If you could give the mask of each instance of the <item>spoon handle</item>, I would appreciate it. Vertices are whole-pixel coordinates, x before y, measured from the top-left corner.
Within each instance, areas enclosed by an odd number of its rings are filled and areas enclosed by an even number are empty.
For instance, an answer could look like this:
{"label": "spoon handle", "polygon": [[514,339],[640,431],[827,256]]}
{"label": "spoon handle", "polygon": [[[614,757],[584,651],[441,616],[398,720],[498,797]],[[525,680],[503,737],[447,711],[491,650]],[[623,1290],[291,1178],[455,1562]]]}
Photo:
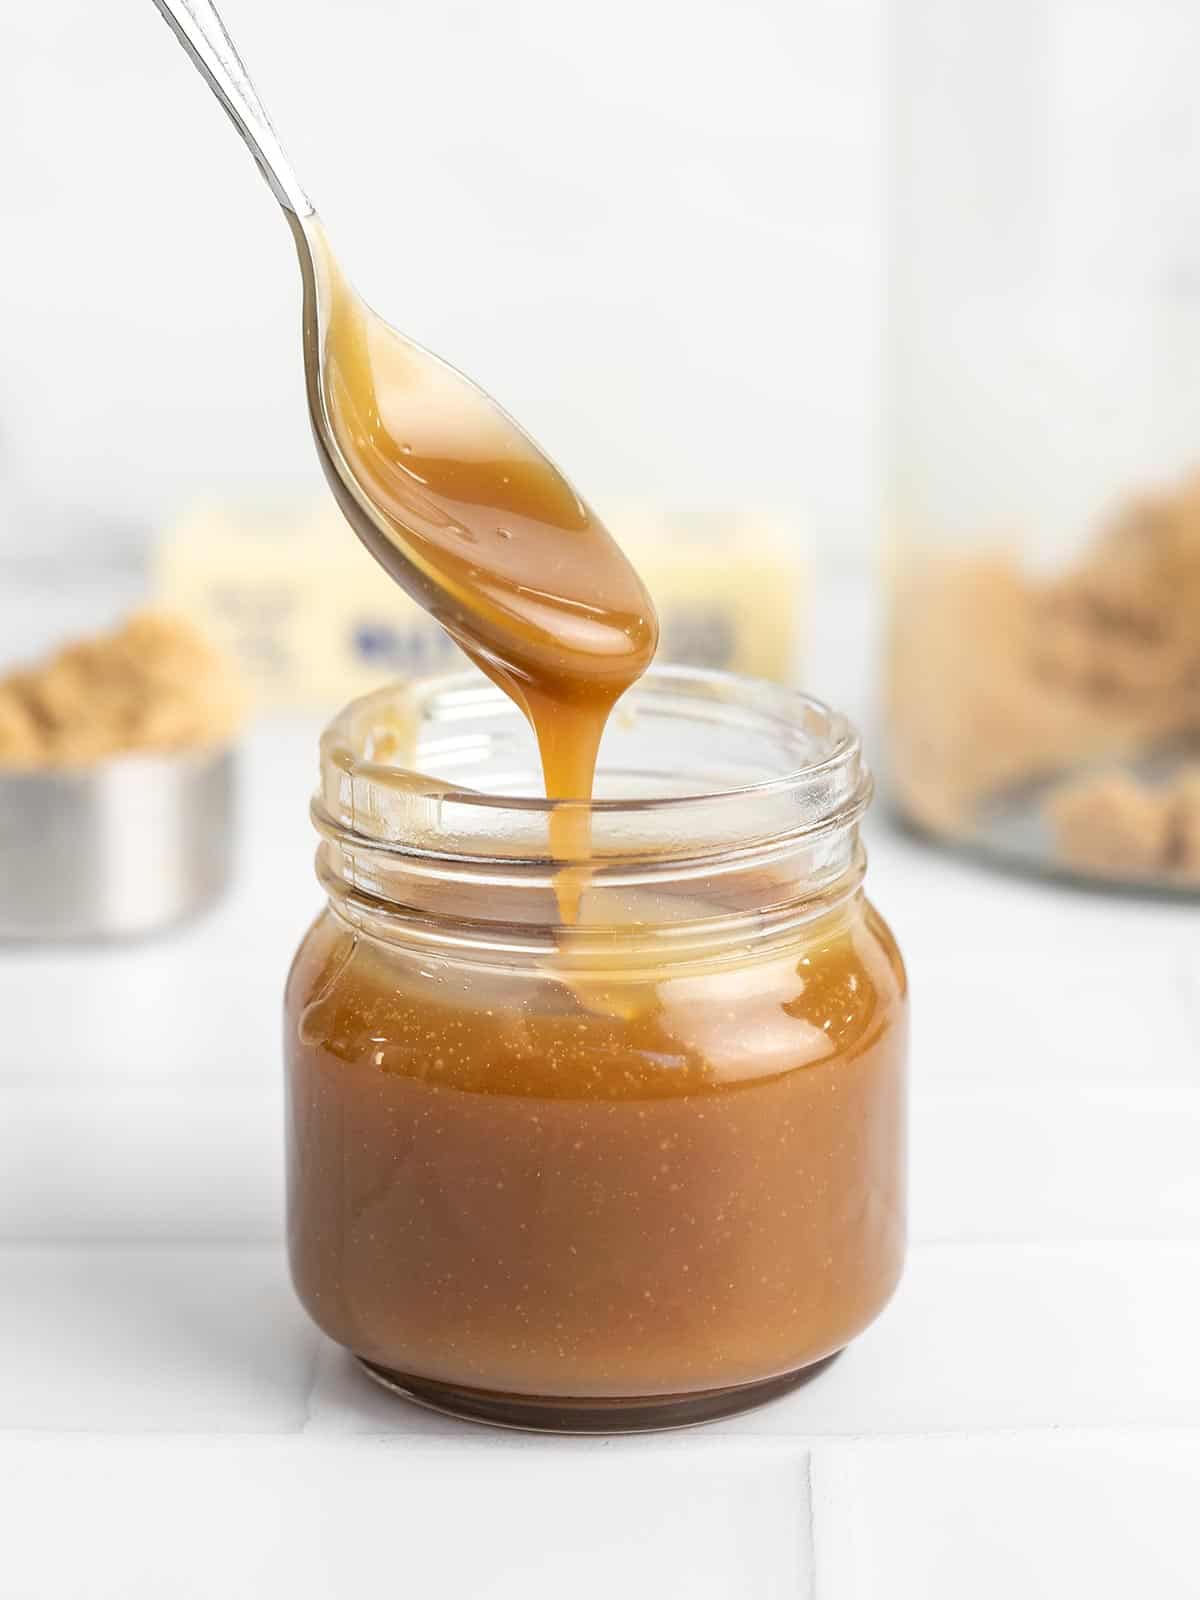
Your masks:
{"label": "spoon handle", "polygon": [[242,61],[214,5],[208,0],[153,0],[158,9],[226,111],[253,156],[281,207],[303,220],[315,211],[294,173]]}

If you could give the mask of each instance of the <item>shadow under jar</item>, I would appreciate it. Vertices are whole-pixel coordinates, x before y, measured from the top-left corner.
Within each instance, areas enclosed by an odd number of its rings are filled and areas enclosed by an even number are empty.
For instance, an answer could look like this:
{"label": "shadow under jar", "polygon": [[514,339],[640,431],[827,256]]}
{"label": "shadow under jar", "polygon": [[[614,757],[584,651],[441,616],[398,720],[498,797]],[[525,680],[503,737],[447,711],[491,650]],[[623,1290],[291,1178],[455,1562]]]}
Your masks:
{"label": "shadow under jar", "polygon": [[330,899],[296,955],[286,994],[290,1255],[296,1289],[314,1321],[382,1382],[430,1405],[475,1419],[554,1431],[619,1431],[680,1426],[739,1411],[801,1382],[877,1317],[899,1280],[904,1252],[906,981],[892,934],[863,895],[858,824],[871,790],[854,729],[815,701],[774,687],[696,670],[660,668],[629,693],[607,733],[590,820],[593,852],[577,922],[563,925],[535,747],[512,702],[479,679],[450,679],[374,695],[347,708],[322,739],[318,872]]}

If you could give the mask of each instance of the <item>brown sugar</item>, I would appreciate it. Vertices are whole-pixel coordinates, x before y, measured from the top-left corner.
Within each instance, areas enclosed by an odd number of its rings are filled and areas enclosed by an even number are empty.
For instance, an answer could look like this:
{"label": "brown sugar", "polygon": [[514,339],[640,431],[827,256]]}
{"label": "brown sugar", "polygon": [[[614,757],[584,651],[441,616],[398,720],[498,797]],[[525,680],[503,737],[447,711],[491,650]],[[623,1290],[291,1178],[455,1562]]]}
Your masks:
{"label": "brown sugar", "polygon": [[914,820],[939,832],[968,835],[981,808],[1008,788],[1065,777],[1066,793],[1049,795],[1044,807],[1066,862],[1118,878],[1178,869],[1191,850],[1187,821],[1182,827],[1163,796],[1134,778],[1118,783],[1113,774],[1072,780],[1073,768],[1129,760],[1165,743],[1200,737],[1200,476],[1169,493],[1142,497],[1122,508],[1075,567],[1049,580],[1026,572],[1016,556],[999,550],[958,557],[930,552],[912,557],[897,578],[890,686],[895,778],[902,802]]}
{"label": "brown sugar", "polygon": [[1200,768],[1189,767],[1169,783],[1151,784],[1124,772],[1103,773],[1060,785],[1047,798],[1045,810],[1055,838],[1056,853],[1065,864],[1079,870],[1114,877],[1150,877],[1187,884],[1200,883]]}
{"label": "brown sugar", "polygon": [[208,746],[229,739],[237,727],[243,707],[240,689],[229,663],[187,621],[166,613],[136,612],[113,632],[68,644],[39,665],[14,672],[0,682],[0,766],[28,769],[83,766],[124,753],[175,750]]}
{"label": "brown sugar", "polygon": [[1175,872],[1182,883],[1200,885],[1200,765],[1189,768],[1177,778],[1173,787],[1171,858]]}
{"label": "brown sugar", "polygon": [[1167,870],[1171,834],[1170,799],[1166,792],[1140,782],[1128,773],[1115,772],[1060,785],[1048,798],[1045,809],[1054,833],[1057,856],[1068,866],[1113,877],[1159,875]]}

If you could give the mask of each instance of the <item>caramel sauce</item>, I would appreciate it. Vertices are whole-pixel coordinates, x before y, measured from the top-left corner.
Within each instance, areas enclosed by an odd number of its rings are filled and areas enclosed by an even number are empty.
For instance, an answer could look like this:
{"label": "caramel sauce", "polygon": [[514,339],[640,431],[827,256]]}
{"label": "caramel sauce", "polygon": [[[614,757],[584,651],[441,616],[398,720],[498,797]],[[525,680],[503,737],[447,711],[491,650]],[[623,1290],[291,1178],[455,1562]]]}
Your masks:
{"label": "caramel sauce", "polygon": [[[333,434],[366,505],[344,505],[362,539],[388,572],[440,621],[469,657],[521,707],[536,733],[548,798],[590,800],[599,744],[612,707],[649,665],[658,642],[658,621],[650,596],[609,532],[526,434],[467,378],[410,342],[374,314],[351,288],[326,247],[323,255],[324,401]],[[564,860],[586,856],[587,810],[556,813],[552,846]]]}
{"label": "caramel sauce", "polygon": [[[559,927],[550,960],[454,954],[455,911],[438,910],[436,877],[426,876],[410,917],[446,925],[438,959],[339,916],[336,893],[300,948],[287,987],[289,1229],[293,1279],[312,1318],[334,1339],[411,1390],[432,1383],[509,1403],[513,1397],[569,1397],[590,1403],[735,1390],[802,1370],[839,1349],[873,1319],[896,1286],[904,1250],[903,1150],[906,992],[902,965],[888,929],[856,891],[765,953],[751,941],[710,960],[673,960],[670,945],[626,962],[617,946],[623,925],[656,934],[670,914],[701,919],[721,910],[719,883],[693,877],[639,901],[625,889],[588,888],[576,923],[590,842],[584,805],[553,814],[549,847],[577,876],[558,880],[560,923],[613,931],[603,971],[580,971],[576,936]],[[658,639],[655,612],[643,586],[603,526],[524,434],[465,379],[392,332],[361,303],[325,256],[324,407],[357,495],[333,487],[365,544],[524,712],[536,734],[548,797],[590,798],[600,738],[616,701],[647,667]],[[764,883],[743,909],[750,918],[798,886]],[[504,906],[482,904],[477,919],[504,921]]]}
{"label": "caramel sauce", "polygon": [[492,971],[449,962],[431,983],[423,957],[358,936],[327,914],[308,936],[289,981],[289,1209],[294,1283],[310,1314],[333,1339],[389,1372],[509,1394],[597,1397],[661,1396],[751,1383],[806,1367],[841,1348],[877,1315],[898,1281],[904,1250],[905,983],[897,950],[880,918],[856,904],[808,929],[801,949],[719,967],[631,972],[615,985],[623,1000],[598,1009],[546,972]]}

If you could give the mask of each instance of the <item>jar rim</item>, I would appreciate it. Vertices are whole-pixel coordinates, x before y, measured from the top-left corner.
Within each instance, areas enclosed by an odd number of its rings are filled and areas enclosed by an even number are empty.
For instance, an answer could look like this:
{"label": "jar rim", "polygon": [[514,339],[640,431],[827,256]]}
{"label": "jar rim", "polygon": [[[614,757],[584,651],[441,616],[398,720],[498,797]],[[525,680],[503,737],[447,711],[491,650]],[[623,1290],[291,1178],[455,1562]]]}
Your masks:
{"label": "jar rim", "polygon": [[[594,801],[548,801],[541,795],[536,746],[520,709],[481,675],[458,675],[384,689],[354,702],[331,723],[322,740],[322,774],[312,816],[319,835],[318,875],[341,915],[364,926],[383,926],[398,913],[410,938],[419,924],[427,938],[461,945],[468,924],[494,945],[498,924],[544,938],[565,868],[581,868],[593,927],[613,908],[612,928],[622,932],[669,915],[690,943],[768,938],[853,891],[862,875],[857,825],[872,792],[857,733],[848,719],[804,693],[718,671],[666,666],[651,669],[617,706],[605,775],[624,792]],[[566,807],[588,812],[588,828],[576,830],[577,856],[551,848],[550,820]],[[493,792],[463,786],[461,774],[486,771],[499,780]]]}
{"label": "jar rim", "polygon": [[[805,692],[765,680],[745,677],[718,669],[656,664],[635,684],[613,712],[614,722],[649,694],[753,717],[774,727],[784,753],[808,754],[770,777],[669,794],[548,800],[544,795],[494,792],[441,780],[416,765],[415,747],[423,721],[443,707],[453,716],[490,712],[524,723],[519,709],[500,689],[474,670],[388,685],[352,701],[328,724],[321,737],[322,766],[353,779],[391,784],[406,779],[416,790],[436,794],[441,801],[483,811],[513,811],[545,816],[567,809],[586,810],[598,817],[653,812],[679,812],[698,804],[710,805],[788,794],[841,775],[850,791],[869,781],[856,728],[849,718]],[[382,729],[398,751],[407,739],[406,764],[372,758],[371,752]]]}

